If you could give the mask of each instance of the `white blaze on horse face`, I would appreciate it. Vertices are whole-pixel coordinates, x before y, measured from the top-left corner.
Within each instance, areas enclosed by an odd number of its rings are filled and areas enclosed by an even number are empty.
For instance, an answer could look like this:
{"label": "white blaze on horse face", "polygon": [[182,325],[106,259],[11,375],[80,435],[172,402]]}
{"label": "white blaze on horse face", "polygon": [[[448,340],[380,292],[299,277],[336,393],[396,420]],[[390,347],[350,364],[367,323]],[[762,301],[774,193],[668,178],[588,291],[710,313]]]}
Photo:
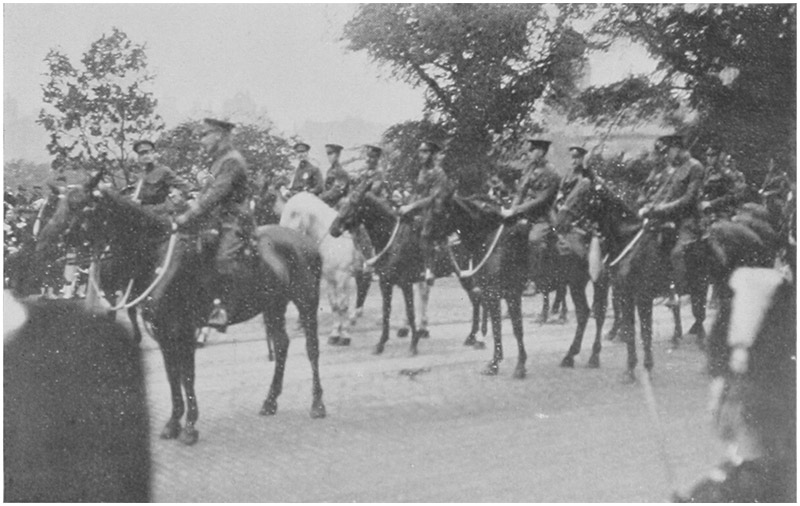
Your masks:
{"label": "white blaze on horse face", "polygon": [[747,361],[748,357],[747,351],[753,344],[757,334],[762,325],[773,298],[779,286],[785,282],[785,278],[777,270],[765,268],[739,268],[732,275],[729,281],[729,285],[734,291],[728,339],[728,343],[733,349],[731,356],[730,366],[734,372],[742,374],[746,372],[748,367]]}

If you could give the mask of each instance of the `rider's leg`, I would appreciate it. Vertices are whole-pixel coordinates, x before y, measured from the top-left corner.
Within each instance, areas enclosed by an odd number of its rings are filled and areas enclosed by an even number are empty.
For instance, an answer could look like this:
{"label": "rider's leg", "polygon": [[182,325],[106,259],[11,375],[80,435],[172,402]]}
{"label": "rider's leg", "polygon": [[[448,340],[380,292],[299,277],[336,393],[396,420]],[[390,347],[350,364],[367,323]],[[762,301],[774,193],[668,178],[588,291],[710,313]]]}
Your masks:
{"label": "rider's leg", "polygon": [[429,219],[424,219],[420,238],[423,261],[425,271],[425,282],[432,287],[435,278],[433,270],[435,259],[435,244],[430,232],[431,225]]}

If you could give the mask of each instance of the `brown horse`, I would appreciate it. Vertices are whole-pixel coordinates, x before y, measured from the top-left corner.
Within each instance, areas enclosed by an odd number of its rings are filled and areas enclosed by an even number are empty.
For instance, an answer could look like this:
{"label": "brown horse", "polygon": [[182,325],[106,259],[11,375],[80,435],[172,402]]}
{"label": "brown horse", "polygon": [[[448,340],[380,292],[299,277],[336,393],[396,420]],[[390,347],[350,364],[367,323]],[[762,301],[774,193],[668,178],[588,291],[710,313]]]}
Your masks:
{"label": "brown horse", "polygon": [[[161,434],[164,439],[179,438],[184,444],[194,444],[199,437],[195,425],[198,418],[198,407],[194,389],[195,371],[195,329],[204,323],[213,306],[213,286],[221,281],[215,272],[213,247],[197,247],[201,239],[175,233],[169,223],[111,192],[95,189],[98,177],[83,186],[69,191],[43,232],[40,242],[43,248],[57,240],[66,229],[82,225],[87,227],[92,249],[101,251],[108,245],[126,253],[129,267],[128,276],[136,284],[148,287],[132,304],[137,302],[161,280],[157,273],[166,271],[166,262],[178,261],[179,267],[153,314],[147,316],[163,355],[172,398],[172,414]],[[281,392],[289,342],[285,329],[285,311],[290,300],[297,307],[306,337],[306,347],[313,374],[311,417],[325,417],[318,363],[317,316],[321,262],[315,245],[297,233],[274,226],[261,226],[255,233],[255,246],[259,254],[242,260],[240,267],[232,276],[231,291],[225,302],[231,324],[245,321],[262,312],[268,333],[274,341],[277,359],[271,386],[260,413],[273,416],[277,410],[277,399]],[[281,261],[282,273],[275,272],[262,258],[271,247]],[[187,424],[180,426],[185,411]]]}
{"label": "brown horse", "polygon": [[526,374],[525,363],[527,356],[524,346],[521,304],[522,294],[527,281],[528,233],[527,226],[506,226],[494,204],[465,198],[452,194],[446,194],[436,199],[428,216],[431,238],[439,242],[445,241],[454,231],[459,233],[462,245],[471,258],[474,266],[467,271],[457,272],[460,279],[469,278],[473,284],[473,291],[491,320],[494,340],[493,357],[483,373],[489,375],[496,375],[503,357],[501,334],[501,299],[505,299],[518,347],[518,359],[514,374],[514,378],[524,378]]}
{"label": "brown horse", "polygon": [[[653,368],[652,345],[652,309],[654,299],[667,290],[670,282],[669,250],[662,241],[663,229],[656,224],[642,220],[602,183],[592,183],[587,180],[579,184],[572,199],[567,201],[560,211],[559,221],[581,217],[594,221],[605,241],[606,254],[609,260],[608,271],[621,311],[620,320],[622,336],[627,345],[628,352],[627,369],[624,376],[626,382],[635,380],[634,370],[638,362],[635,343],[634,312],[638,310],[644,353],[644,367],[649,371]],[[705,299],[709,280],[719,284],[724,283],[734,268],[744,265],[761,266],[769,263],[774,256],[761,238],[745,225],[725,220],[712,226],[706,239],[693,244],[687,254],[688,271],[693,274],[687,282],[693,301],[693,311],[703,304],[701,317],[705,315]]]}
{"label": "brown horse", "polygon": [[[411,353],[416,354],[419,337],[427,337],[427,329],[417,329],[415,322],[415,312],[413,296],[413,284],[420,283],[422,290],[429,290],[428,286],[422,283],[424,268],[420,238],[420,229],[409,220],[401,220],[388,201],[367,192],[356,190],[342,204],[337,217],[331,225],[330,232],[332,236],[339,237],[345,230],[352,231],[363,224],[377,253],[371,260],[379,276],[383,305],[382,335],[375,349],[376,354],[382,353],[389,337],[392,291],[394,286],[399,286],[403,292],[407,319],[411,332]],[[478,300],[471,290],[471,283],[461,284],[466,289],[473,304],[473,323],[472,330],[465,344],[474,345],[480,342],[475,339],[478,328]],[[423,319],[426,317],[427,297],[422,296]]]}

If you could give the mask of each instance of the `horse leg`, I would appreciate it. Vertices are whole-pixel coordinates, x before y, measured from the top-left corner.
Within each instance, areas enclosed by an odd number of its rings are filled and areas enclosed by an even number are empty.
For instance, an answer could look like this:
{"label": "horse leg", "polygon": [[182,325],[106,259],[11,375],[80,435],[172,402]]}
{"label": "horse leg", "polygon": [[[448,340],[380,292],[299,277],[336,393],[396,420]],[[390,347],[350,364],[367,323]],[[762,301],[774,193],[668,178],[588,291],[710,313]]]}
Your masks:
{"label": "horse leg", "polygon": [[626,293],[619,296],[620,308],[620,332],[627,347],[627,368],[623,378],[623,383],[631,383],[635,381],[635,368],[638,362],[635,339],[635,306],[634,297],[630,294]]}
{"label": "horse leg", "polygon": [[690,289],[692,313],[695,320],[688,334],[696,336],[697,342],[701,349],[705,346],[705,340],[706,334],[704,328],[704,321],[706,317],[706,308],[708,287],[708,283],[702,279],[698,279],[689,283]]}
{"label": "horse leg", "polygon": [[389,337],[389,331],[391,310],[392,292],[393,287],[391,283],[386,280],[384,276],[380,276],[379,280],[379,284],[382,296],[382,331],[380,339],[374,350],[374,354],[381,354],[384,350],[385,345]]}
{"label": "horse leg", "polygon": [[[268,317],[266,312],[262,315],[263,319],[268,349],[268,361],[272,362],[275,360],[274,349],[274,340],[272,335],[267,331],[268,327]],[[303,321],[301,316],[299,320],[299,324],[301,328],[305,328]]]}
{"label": "horse leg", "polygon": [[[289,344],[289,339],[285,329],[285,318],[286,302],[282,300],[282,303],[272,303],[265,312],[265,321],[268,335],[272,336],[275,349],[276,361],[272,382],[267,396],[259,413],[261,416],[274,415],[277,411],[277,399],[282,391],[283,380]],[[301,324],[306,325],[301,318]]]}
{"label": "horse leg", "polygon": [[430,336],[428,328],[428,315],[427,311],[430,297],[431,287],[427,282],[420,282],[418,285],[418,291],[420,299],[420,319],[419,338],[429,338]]}
{"label": "horse leg", "polygon": [[592,311],[594,316],[596,327],[595,339],[592,349],[592,354],[588,362],[588,366],[592,368],[596,368],[600,366],[600,362],[599,358],[602,347],[602,330],[604,323],[607,307],[609,283],[607,279],[602,279],[594,284],[593,306]]}
{"label": "horse leg", "polygon": [[417,347],[420,337],[420,333],[416,330],[415,319],[414,296],[413,283],[407,282],[401,285],[401,291],[402,289],[406,310],[406,315],[409,323],[411,334],[411,339],[410,352],[412,356],[417,355],[418,351]]}
{"label": "horse leg", "polygon": [[614,321],[611,328],[609,332],[606,336],[606,340],[613,341],[615,340],[619,332],[621,324],[621,317],[620,302],[619,297],[616,290],[611,290],[611,294],[613,317]]}
{"label": "horse leg", "polygon": [[518,361],[512,377],[523,380],[526,376],[526,370],[525,363],[527,359],[527,354],[524,347],[523,336],[523,329],[521,303],[521,293],[516,296],[512,295],[506,298],[507,309],[511,320],[513,332],[518,345]]}
{"label": "horse leg", "polygon": [[[323,391],[321,385],[319,370],[319,342],[318,337],[316,303],[313,303],[306,306],[298,305],[300,312],[300,317],[305,333],[307,354],[312,370],[312,406],[310,414],[312,418],[324,418],[326,415],[326,410],[322,398]],[[281,331],[285,335],[285,327]]]}
{"label": "horse leg", "polygon": [[[328,345],[338,345],[341,338],[342,323],[341,320],[341,311],[340,302],[341,296],[340,292],[341,288],[338,284],[336,280],[327,279],[326,281],[328,298],[333,318],[333,325],[328,340]],[[300,322],[299,327],[302,328],[302,322]]]}
{"label": "horse leg", "polygon": [[567,310],[566,296],[568,285],[566,284],[562,284],[557,288],[556,293],[556,298],[552,310],[553,314],[559,313],[558,321],[561,323],[566,323],[567,319]]}
{"label": "horse leg", "polygon": [[494,342],[494,350],[492,359],[483,372],[484,375],[498,375],[499,365],[503,358],[503,354],[501,336],[501,317],[500,300],[496,295],[491,295],[484,300],[484,310],[488,312],[491,319]]}
{"label": "horse leg", "polygon": [[585,292],[586,281],[581,279],[581,282],[576,282],[570,286],[570,291],[575,308],[575,312],[577,321],[577,326],[572,345],[570,347],[567,354],[561,362],[561,367],[574,367],[574,357],[580,353],[583,337],[588,320],[590,312]]}
{"label": "horse leg", "polygon": [[142,334],[138,323],[136,306],[127,309],[127,314],[132,325],[133,336],[135,344],[141,343],[142,338]]}
{"label": "horse leg", "polygon": [[463,344],[466,346],[475,346],[478,341],[476,337],[480,326],[480,301],[478,296],[470,290],[467,291],[470,302],[472,305],[472,324],[470,332]]}
{"label": "horse leg", "polygon": [[372,278],[372,273],[361,271],[357,271],[355,275],[356,287],[356,300],[354,312],[350,321],[350,325],[355,326],[357,319],[363,315],[363,306],[371,284]]}
{"label": "horse leg", "polygon": [[652,310],[653,302],[651,298],[643,297],[637,300],[637,304],[640,323],[641,338],[644,350],[644,360],[643,365],[648,372],[652,371],[653,366],[652,345],[652,328],[653,324],[652,317]]}
{"label": "horse leg", "polygon": [[537,323],[541,324],[545,324],[548,320],[549,310],[550,305],[549,302],[549,292],[545,289],[541,290],[542,298],[542,310],[540,315],[538,319],[537,318]]}
{"label": "horse leg", "polygon": [[179,437],[180,442],[186,445],[192,445],[196,443],[200,435],[194,426],[199,416],[198,404],[194,388],[195,378],[195,327],[186,319],[180,327],[177,342],[179,359],[181,364],[181,383],[185,392],[187,405],[186,419],[186,423]]}
{"label": "horse leg", "polygon": [[679,346],[679,342],[683,335],[682,326],[680,305],[676,304],[670,308],[672,313],[674,325],[674,330],[670,346],[674,349]]}
{"label": "horse leg", "polygon": [[182,394],[181,385],[179,357],[176,347],[176,343],[162,335],[158,335],[164,333],[156,330],[164,362],[171,394],[172,406],[172,410],[170,418],[163,429],[160,435],[161,439],[175,439],[181,434],[181,419],[185,411],[185,407]]}

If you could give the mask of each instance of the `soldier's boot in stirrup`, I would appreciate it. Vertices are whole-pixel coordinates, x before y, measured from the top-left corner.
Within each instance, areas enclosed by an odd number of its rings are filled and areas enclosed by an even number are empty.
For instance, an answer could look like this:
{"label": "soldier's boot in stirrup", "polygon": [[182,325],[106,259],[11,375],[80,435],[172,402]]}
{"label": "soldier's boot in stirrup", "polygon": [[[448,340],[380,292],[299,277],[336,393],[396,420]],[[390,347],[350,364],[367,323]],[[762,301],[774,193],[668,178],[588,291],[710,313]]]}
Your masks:
{"label": "soldier's boot in stirrup", "polygon": [[208,326],[214,328],[221,333],[225,333],[228,325],[228,317],[226,312],[219,299],[214,299],[214,307],[208,319]]}

